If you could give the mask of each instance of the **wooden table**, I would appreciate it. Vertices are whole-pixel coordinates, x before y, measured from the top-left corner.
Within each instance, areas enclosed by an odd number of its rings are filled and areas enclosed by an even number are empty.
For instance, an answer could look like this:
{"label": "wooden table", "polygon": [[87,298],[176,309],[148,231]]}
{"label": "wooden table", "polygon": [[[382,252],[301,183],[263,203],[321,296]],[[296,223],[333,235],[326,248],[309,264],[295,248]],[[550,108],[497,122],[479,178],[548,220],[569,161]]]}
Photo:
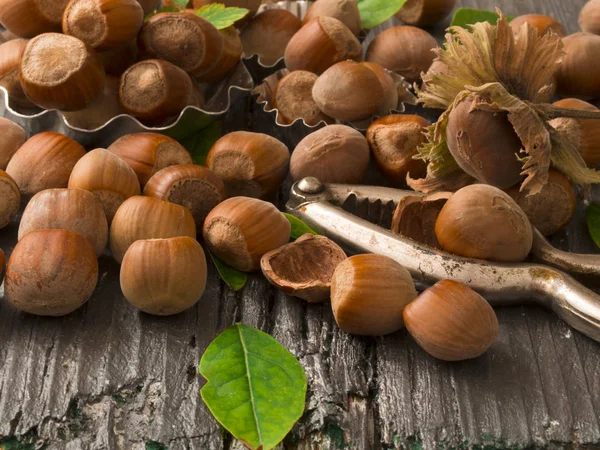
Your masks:
{"label": "wooden table", "polygon": [[[225,288],[211,266],[206,294],[195,308],[174,317],[160,318],[139,313],[124,301],[118,283],[119,267],[106,255],[100,259],[101,283],[87,306],[64,318],[44,318],[20,314],[0,300],[0,436],[4,437],[4,448],[35,448],[17,445],[32,442],[45,443],[48,449],[225,449],[242,447],[215,422],[197,394],[203,382],[197,374],[197,362],[208,344],[224,329],[239,320],[270,333],[300,359],[309,379],[306,414],[285,441],[285,448],[313,449],[446,448],[600,448],[600,345],[570,329],[550,312],[538,307],[499,308],[500,335],[490,352],[475,360],[453,364],[437,361],[425,354],[403,330],[385,338],[370,339],[348,336],[337,329],[329,305],[309,305],[274,290],[260,275],[252,276],[246,288],[237,295]],[[570,33],[578,31],[577,16],[585,0],[458,0],[458,5],[492,9],[498,4],[506,14],[549,13],[561,21]],[[227,117],[226,130],[245,129],[268,132],[273,130],[250,100],[239,102]],[[578,252],[595,251],[584,227],[581,207],[570,229],[555,238],[554,244]],[[15,242],[17,229],[14,225],[0,232],[0,246],[9,254]],[[441,39],[443,26],[433,31]]]}

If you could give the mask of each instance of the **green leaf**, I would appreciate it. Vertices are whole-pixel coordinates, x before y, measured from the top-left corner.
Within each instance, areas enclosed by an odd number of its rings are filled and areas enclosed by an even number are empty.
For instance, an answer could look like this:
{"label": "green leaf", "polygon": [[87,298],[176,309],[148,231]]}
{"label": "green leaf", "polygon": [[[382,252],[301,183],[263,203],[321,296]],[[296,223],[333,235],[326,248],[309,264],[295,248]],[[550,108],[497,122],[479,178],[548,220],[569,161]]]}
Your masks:
{"label": "green leaf", "polygon": [[588,207],[587,211],[586,216],[587,223],[590,234],[596,245],[600,248],[600,202],[592,202]]}
{"label": "green leaf", "polygon": [[222,280],[227,284],[229,288],[236,292],[243,288],[247,282],[248,276],[245,272],[240,271],[228,265],[215,256],[209,251],[207,251],[211,258]]}
{"label": "green leaf", "polygon": [[306,224],[302,221],[296,217],[292,215],[287,213],[283,213],[286,218],[287,218],[291,225],[291,233],[290,240],[295,240],[304,234],[309,233],[315,235],[319,234],[313,230]]}
{"label": "green leaf", "polygon": [[215,418],[235,437],[253,449],[270,450],[281,442],[304,412],[307,382],[303,368],[293,355],[271,336],[254,328],[241,324],[236,324],[223,332],[208,347],[199,363],[199,373],[207,379],[207,383],[201,390],[201,396]]}
{"label": "green leaf", "polygon": [[203,18],[208,21],[218,29],[223,29],[233,25],[237,21],[245,17],[250,12],[247,8],[225,7],[225,5],[218,3],[210,3],[195,11],[195,14]]}
{"label": "green leaf", "polygon": [[361,26],[368,29],[373,28],[389,19],[403,7],[407,0],[357,0],[358,7],[361,19]]}
{"label": "green leaf", "polygon": [[222,125],[221,121],[215,121],[198,131],[184,139],[183,138],[180,142],[190,153],[195,164],[201,165],[205,165],[206,158],[209,151],[217,140],[221,137],[221,131]]}
{"label": "green leaf", "polygon": [[146,15],[144,21],[146,21],[155,15],[160,13],[167,12],[180,12],[180,9],[174,6],[166,6],[158,9]]}
{"label": "green leaf", "polygon": [[[480,22],[487,22],[493,25],[497,23],[499,16],[496,12],[471,8],[459,8],[455,13],[451,22],[451,26],[456,26],[464,28],[468,28],[467,25],[471,25]],[[510,16],[505,16],[509,22],[514,18]]]}

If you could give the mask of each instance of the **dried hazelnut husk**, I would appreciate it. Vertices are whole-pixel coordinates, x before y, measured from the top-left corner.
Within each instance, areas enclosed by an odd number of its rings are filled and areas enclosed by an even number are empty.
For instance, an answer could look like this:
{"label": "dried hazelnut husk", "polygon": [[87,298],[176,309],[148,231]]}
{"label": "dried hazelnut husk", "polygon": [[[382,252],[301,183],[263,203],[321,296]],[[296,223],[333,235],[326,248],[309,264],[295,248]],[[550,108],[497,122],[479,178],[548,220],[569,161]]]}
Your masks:
{"label": "dried hazelnut husk", "polygon": [[376,74],[369,68],[353,61],[344,61],[334,65],[328,69],[318,78],[313,87],[312,95],[315,102],[321,111],[327,115],[336,119],[349,122],[367,119],[379,112],[384,101],[384,90]]}
{"label": "dried hazelnut husk", "polygon": [[98,263],[93,249],[86,238],[77,233],[67,230],[51,229],[33,231],[22,238],[15,246],[7,264],[5,279],[5,298],[12,306],[27,313],[46,316],[61,316],[71,313],[88,301],[94,291],[98,278]]}
{"label": "dried hazelnut husk", "polygon": [[367,130],[366,137],[375,160],[380,171],[393,186],[402,187],[406,185],[406,178],[409,173],[412,178],[419,178],[425,175],[426,165],[421,159],[413,159],[418,152],[418,147],[425,142],[424,130],[430,124],[427,120],[417,115],[404,115],[396,114],[383,117],[373,122]]}
{"label": "dried hazelnut husk", "polygon": [[396,17],[407,24],[421,27],[435,25],[449,15],[452,11],[455,4],[455,0],[408,0],[396,14]]}
{"label": "dried hazelnut husk", "polygon": [[404,322],[407,329],[416,342],[428,353],[436,358],[447,361],[458,361],[477,357],[483,354],[494,343],[499,331],[499,325],[495,312],[486,300],[469,287],[457,282],[449,280],[441,280],[425,291],[405,308],[403,314]]}
{"label": "dried hazelnut husk", "polygon": [[449,198],[438,216],[435,227],[435,232],[439,242],[445,251],[461,256],[486,260],[504,262],[518,262],[524,260],[528,255],[531,249],[533,240],[533,232],[528,218],[521,208],[508,194],[490,185],[476,184],[461,188]]}
{"label": "dried hazelnut husk", "polygon": [[96,256],[100,257],[108,242],[108,224],[101,203],[91,192],[84,190],[59,188],[61,189],[49,189],[39,192],[31,198],[24,211],[19,225],[18,236],[19,241],[29,233],[35,230],[52,229],[64,229],[78,233],[87,239],[94,249]]}
{"label": "dried hazelnut husk", "polygon": [[516,202],[526,214],[532,225],[538,229],[543,235],[548,236],[553,234],[567,226],[573,217],[575,213],[577,205],[577,200],[573,185],[566,176],[556,170],[552,169],[549,172],[548,181],[539,193],[533,195],[529,195],[525,192],[521,192],[517,186],[510,189],[507,192]]}
{"label": "dried hazelnut husk", "polygon": [[98,52],[98,55],[105,69],[106,74],[116,77],[120,77],[128,68],[137,62],[137,41],[134,40],[126,44],[106,51]]}
{"label": "dried hazelnut husk", "polygon": [[150,197],[142,196],[133,196],[122,203],[114,217],[110,229],[110,248],[114,259],[120,263],[129,247],[136,241],[144,239],[168,238],[182,236],[196,237],[196,228],[194,220],[189,210],[182,206]]}
{"label": "dried hazelnut husk", "polygon": [[398,94],[398,89],[394,80],[388,71],[378,64],[370,62],[361,62],[360,64],[371,70],[377,77],[382,87],[384,96],[383,100],[377,112],[378,115],[385,115],[390,113],[390,111],[397,109],[399,97]]}
{"label": "dried hazelnut husk", "polygon": [[118,96],[121,107],[127,112],[137,118],[149,124],[159,124],[179,114],[187,105],[199,106],[193,92],[194,86],[191,79],[187,73],[178,67],[166,61],[156,59],[142,61],[132,66],[123,73],[120,82]]}
{"label": "dried hazelnut husk", "polygon": [[123,259],[120,271],[120,281],[121,289],[126,300],[135,307],[146,313],[163,316],[176,314],[190,308],[196,304],[204,292],[207,278],[207,266],[205,254],[200,244],[193,238],[184,236],[164,239],[158,239],[138,240],[129,247]]}
{"label": "dried hazelnut husk", "polygon": [[8,94],[9,105],[14,108],[23,109],[35,108],[35,106],[27,97],[23,91],[19,78],[19,69],[22,56],[28,41],[25,39],[14,39],[0,45],[0,85],[6,89]]}
{"label": "dried hazelnut husk", "polygon": [[204,223],[203,230],[204,240],[209,250],[217,257],[229,265],[239,270],[246,272],[256,271],[260,269],[260,260],[265,253],[280,247],[289,241],[291,229],[290,222],[277,209],[273,204],[258,199],[246,197],[232,197],[221,203],[210,212]]}
{"label": "dried hazelnut husk", "polygon": [[224,29],[219,30],[224,40],[224,46],[222,54],[213,68],[202,74],[201,80],[206,83],[215,83],[220,81],[226,77],[235,67],[240,61],[243,51],[242,43],[238,31],[235,27],[232,26]]}
{"label": "dried hazelnut husk", "polygon": [[393,333],[403,327],[402,313],[405,307],[418,296],[410,274],[407,270],[394,260],[386,256],[373,254],[365,254],[352,256],[341,263],[336,268],[331,281],[331,303],[335,319],[341,330],[347,333],[358,335],[377,336]]}
{"label": "dried hazelnut husk", "polygon": [[[600,163],[600,128],[597,120],[592,119],[558,118],[549,122],[552,126],[567,137],[579,151],[587,166],[591,168],[598,166]],[[589,103],[582,100],[572,98],[568,98],[557,101],[553,105],[559,107],[581,110],[598,111],[597,107]]]}
{"label": "dried hazelnut husk", "polygon": [[267,280],[287,294],[303,299],[310,303],[324,302],[330,298],[331,279],[337,266],[346,259],[346,254],[336,243],[324,236],[316,236],[312,234],[304,234],[294,242],[282,246],[263,255],[261,259],[261,269]]}
{"label": "dried hazelnut husk", "polygon": [[48,32],[60,32],[63,12],[69,0],[0,0],[0,23],[11,32],[20,37],[29,38]]}
{"label": "dried hazelnut husk", "polygon": [[[436,57],[426,73],[425,78],[430,78],[436,75],[443,75],[453,77],[452,71],[449,68],[443,61]],[[421,90],[423,91],[427,91],[427,83],[424,78],[422,83]]]}
{"label": "dried hazelnut husk", "polygon": [[309,71],[320,75],[336,63],[347,60],[359,61],[362,56],[362,47],[355,35],[340,21],[332,17],[320,16],[308,21],[291,39],[285,51],[285,65],[290,71],[301,70]]}
{"label": "dried hazelnut husk", "polygon": [[119,79],[111,76],[107,76],[104,88],[100,95],[91,103],[81,110],[69,112],[62,112],[70,126],[87,130],[92,130],[103,126],[109,121],[115,117],[123,113],[123,111],[118,101],[118,91]]}
{"label": "dried hazelnut husk", "polygon": [[600,97],[600,85],[597,81],[600,77],[600,62],[597,56],[600,52],[600,36],[589,33],[575,33],[562,39],[564,56],[562,62],[556,75],[557,83],[557,93],[562,96],[571,96],[589,98],[595,98]]}
{"label": "dried hazelnut husk", "polygon": [[169,166],[155,173],[149,180],[144,189],[144,195],[181,205],[189,209],[196,223],[197,229],[201,229],[204,221],[209,212],[220,203],[227,198],[224,182],[208,168],[192,164]]}
{"label": "dried hazelnut husk", "polygon": [[249,57],[255,54],[259,55],[260,63],[266,66],[273,66],[283,57],[287,46],[293,36],[302,26],[300,19],[290,12],[283,9],[268,9],[256,16],[241,30],[241,39],[245,56]]}
{"label": "dried hazelnut husk", "polygon": [[135,195],[140,195],[140,185],[136,174],[128,164],[115,154],[104,149],[96,149],[89,152],[79,160],[73,169],[67,186],[71,189],[84,189],[94,194],[101,204],[109,225],[119,207],[126,199]]}
{"label": "dried hazelnut husk", "polygon": [[542,36],[548,33],[552,32],[561,37],[565,37],[566,32],[563,26],[555,19],[549,16],[538,14],[528,14],[516,17],[510,22],[510,26],[515,33],[518,33],[523,24],[526,23],[537,30],[538,36]]}
{"label": "dried hazelnut husk", "polygon": [[63,15],[62,26],[63,33],[77,37],[93,48],[102,51],[122,46],[135,39],[143,24],[144,14],[142,7],[136,0],[70,0],[66,7]]}
{"label": "dried hazelnut husk", "polygon": [[440,212],[452,194],[448,192],[439,192],[424,196],[418,195],[407,195],[400,200],[395,210],[392,221],[391,231],[433,248],[442,249],[435,233],[435,225]]}
{"label": "dried hazelnut husk", "polygon": [[284,180],[288,172],[290,157],[288,148],[280,141],[266,134],[241,131],[237,131],[228,134],[217,140],[207,155],[206,163],[207,167],[223,180],[230,196],[266,197],[276,192]]}
{"label": "dried hazelnut husk", "polygon": [[193,163],[191,156],[187,150],[173,138],[157,133],[135,133],[127,135],[121,137],[108,147],[108,151],[114,153],[130,165],[138,177],[140,183],[143,187],[153,175],[160,170],[166,167],[174,165],[189,164]]}
{"label": "dried hazelnut husk", "polygon": [[315,177],[324,183],[361,183],[366,175],[369,163],[369,146],[364,136],[356,130],[350,127],[342,125],[329,125],[305,137],[295,148],[290,163],[290,173],[293,181],[298,181],[306,177]]}
{"label": "dried hazelnut husk", "polygon": [[67,187],[71,172],[77,161],[85,155],[85,150],[81,145],[64,135],[52,132],[42,132],[33,136],[19,148],[7,165],[6,171],[16,182],[22,194],[29,196],[46,189]]}
{"label": "dried hazelnut husk", "polygon": [[27,134],[21,126],[8,119],[0,117],[0,135],[2,138],[0,141],[0,170],[5,170],[10,160],[17,150],[24,144],[27,139]]}
{"label": "dried hazelnut husk", "polygon": [[356,0],[320,0],[320,1],[313,3],[308,10],[303,20],[303,25],[315,17],[324,16],[336,18],[346,25],[356,36],[361,32],[361,19]]}
{"label": "dried hazelnut husk", "polygon": [[298,119],[302,119],[307,125],[312,126],[316,125],[320,122],[333,123],[334,119],[330,118],[321,111],[312,97],[312,92],[314,85],[318,78],[316,74],[306,71],[298,70],[289,73],[280,80],[276,86],[273,95],[273,107],[277,109],[279,121],[283,124],[290,124]]}
{"label": "dried hazelnut husk", "polygon": [[585,32],[596,34],[600,34],[600,1],[596,0],[589,0],[584,6],[581,11],[579,17],[579,24],[582,30]]}
{"label": "dried hazelnut husk", "polygon": [[193,76],[199,76],[215,67],[224,49],[224,39],[217,29],[208,21],[191,12],[166,12],[154,15],[144,23],[138,38],[140,57],[147,59],[161,59],[169,62],[177,66]]}
{"label": "dried hazelnut husk", "polygon": [[16,216],[20,209],[21,199],[21,194],[17,185],[10,175],[0,169],[0,229],[6,227]]}
{"label": "dried hazelnut husk", "polygon": [[437,42],[428,32],[416,27],[406,25],[391,28],[381,33],[372,41],[367,50],[366,61],[377,63],[389,70],[398,73],[411,82],[419,80],[421,72],[427,72],[435,57],[432,50],[437,47]]}
{"label": "dried hazelnut husk", "polygon": [[223,4],[227,7],[233,7],[244,8],[249,10],[249,12],[246,16],[239,20],[234,24],[238,28],[242,26],[252,19],[258,10],[263,0],[193,0],[193,8],[198,9],[208,4],[213,3],[219,3]]}
{"label": "dried hazelnut husk", "polygon": [[507,114],[502,112],[496,113],[474,108],[481,99],[474,95],[467,97],[455,106],[449,115],[446,130],[446,140],[450,152],[462,170],[479,181],[503,189],[513,186],[521,180],[521,170],[522,162],[517,158],[522,147],[522,143],[508,119]]}
{"label": "dried hazelnut husk", "polygon": [[56,33],[47,33],[32,38],[27,44],[22,56],[19,72],[20,81],[24,92],[31,101],[42,108],[69,111],[79,110],[87,106],[101,93],[105,83],[105,72],[97,53],[83,42],[75,37]]}

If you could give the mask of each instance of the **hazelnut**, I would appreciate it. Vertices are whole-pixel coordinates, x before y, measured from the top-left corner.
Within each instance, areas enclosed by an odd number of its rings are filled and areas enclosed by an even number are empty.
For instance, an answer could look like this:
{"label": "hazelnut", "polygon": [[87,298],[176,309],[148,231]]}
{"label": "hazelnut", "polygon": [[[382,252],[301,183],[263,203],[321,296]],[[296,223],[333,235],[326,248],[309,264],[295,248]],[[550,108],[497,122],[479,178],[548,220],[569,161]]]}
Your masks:
{"label": "hazelnut", "polygon": [[600,36],[588,33],[576,33],[562,39],[564,50],[563,62],[556,73],[557,85],[557,93],[562,96],[571,96],[591,98],[595,98],[600,97],[600,85],[597,81],[600,77],[600,61],[597,56],[600,52]]}
{"label": "hazelnut", "polygon": [[518,262],[524,260],[532,249],[533,233],[528,217],[513,199],[506,193],[492,186],[481,184],[466,186],[459,190],[449,198],[438,216],[435,227],[435,232],[439,242],[444,250],[460,256],[502,262]]}
{"label": "hazelnut", "polygon": [[289,73],[280,80],[277,84],[273,94],[273,105],[279,112],[278,119],[283,124],[290,124],[298,119],[302,119],[307,125],[312,126],[316,125],[320,122],[332,123],[334,120],[323,113],[317,105],[312,96],[313,87],[318,78],[316,74],[306,71],[298,70]]}
{"label": "hazelnut", "polygon": [[315,82],[312,93],[315,102],[321,111],[327,115],[339,120],[351,122],[367,119],[379,112],[384,101],[384,94],[383,87],[375,73],[367,67],[353,61],[344,61],[334,65],[325,71]]}
{"label": "hazelnut", "polygon": [[218,62],[223,52],[224,46],[224,39],[217,29],[208,21],[191,12],[166,12],[154,15],[144,23],[138,38],[138,43],[141,57],[145,59],[160,59],[165,60],[177,66],[193,76],[200,76],[214,67]]}
{"label": "hazelnut", "polygon": [[426,140],[424,133],[426,127],[430,125],[427,120],[417,115],[403,115],[397,114],[383,117],[373,122],[367,130],[366,137],[379,170],[394,187],[402,187],[406,186],[406,178],[409,173],[413,179],[422,178],[426,172],[426,163],[422,160],[413,158],[418,154],[418,149]]}
{"label": "hazelnut", "polygon": [[[588,167],[593,168],[600,164],[600,131],[597,120],[591,119],[557,118],[549,123],[560,132],[564,134],[579,151],[583,159]],[[553,105],[558,107],[583,110],[598,111],[597,107],[582,100],[572,98],[568,98],[557,101]]]}
{"label": "hazelnut", "polygon": [[290,173],[293,181],[298,181],[306,177],[315,177],[324,183],[361,183],[366,175],[369,163],[369,146],[364,136],[356,130],[350,127],[342,125],[330,125],[310,134],[299,143],[292,154],[290,165]]}
{"label": "hazelnut", "polygon": [[579,18],[579,24],[582,30],[585,32],[596,34],[600,34],[600,1],[596,0],[590,0],[585,4],[580,13]]}
{"label": "hazelnut", "polygon": [[190,164],[188,165],[175,165],[167,167],[155,173],[149,180],[144,189],[144,195],[181,205],[189,209],[199,230],[209,212],[227,197],[223,181],[210,170],[202,166]]}
{"label": "hazelnut", "polygon": [[366,61],[378,63],[385,68],[401,75],[409,81],[413,82],[419,80],[421,72],[427,72],[435,57],[432,50],[437,47],[437,42],[431,35],[422,29],[406,25],[391,28],[379,34],[369,45],[366,55]]}
{"label": "hazelnut", "polygon": [[159,6],[161,2],[160,0],[137,0],[137,2],[141,5],[143,9],[144,15],[145,16],[151,13],[156,10]]}
{"label": "hazelnut", "polygon": [[446,130],[447,145],[450,152],[462,170],[479,181],[503,189],[510,187],[518,183],[521,179],[522,162],[517,157],[523,146],[520,139],[509,121],[506,113],[498,113],[477,109],[477,103],[482,99],[474,94],[457,103],[449,115]]}
{"label": "hazelnut", "polygon": [[19,225],[18,238],[20,240],[31,231],[47,229],[63,229],[72,231],[81,235],[87,239],[92,246],[97,257],[101,255],[107,245],[108,239],[108,224],[102,206],[97,198],[90,192],[85,190],[60,188],[62,189],[50,189],[39,192],[31,198],[24,211]]}
{"label": "hazelnut", "polygon": [[21,199],[21,194],[17,185],[10,175],[0,169],[0,229],[6,227],[16,216],[20,209]]}
{"label": "hazelnut", "polygon": [[399,102],[398,90],[396,83],[388,71],[378,64],[370,62],[361,62],[360,64],[371,70],[377,77],[382,87],[384,95],[384,98],[377,112],[380,115],[385,115],[398,108],[398,100]]}
{"label": "hazelnut", "polygon": [[139,240],[133,243],[126,252],[122,262],[120,273],[120,283],[123,294],[128,302],[142,311],[151,314],[164,316],[180,313],[196,304],[204,292],[207,278],[207,265],[205,256],[201,246],[195,239],[184,236],[165,239],[157,239]]}
{"label": "hazelnut", "polygon": [[136,241],[143,239],[167,238],[183,236],[196,237],[196,229],[193,217],[188,209],[179,205],[150,197],[134,196],[123,202],[114,216],[110,229],[110,248],[114,259],[120,263],[129,247]]}
{"label": "hazelnut", "polygon": [[135,195],[140,195],[140,187],[138,178],[132,168],[124,161],[113,153],[103,149],[96,149],[89,152],[79,160],[72,170],[68,183],[69,189],[84,189],[93,193],[101,204],[109,224],[111,223],[118,208],[126,199]]}
{"label": "hazelnut", "polygon": [[338,19],[356,35],[359,35],[361,28],[361,19],[356,0],[320,0],[320,1],[313,3],[308,10],[303,20],[303,24],[305,24],[312,19],[316,17],[323,16],[332,17]]}
{"label": "hazelnut", "polygon": [[175,140],[167,136],[156,133],[135,133],[121,137],[108,147],[108,151],[114,153],[126,162],[134,171],[138,177],[140,183],[143,187],[153,175],[160,170],[166,167],[174,165],[189,164],[193,163],[192,159],[188,151],[180,144]]}
{"label": "hazelnut", "polygon": [[370,254],[352,256],[341,263],[336,268],[331,281],[331,303],[335,319],[341,330],[347,333],[358,335],[377,336],[393,333],[403,327],[402,313],[404,309],[411,301],[417,297],[417,292],[410,274],[405,268],[391,258],[382,255]]}
{"label": "hazelnut", "polygon": [[98,278],[98,263],[93,248],[85,238],[77,233],[67,230],[51,230],[35,230],[25,236],[16,244],[7,264],[5,279],[5,299],[16,308],[27,313],[48,316],[62,316],[70,313],[86,303],[94,291]]}
{"label": "hazelnut", "polygon": [[356,37],[341,21],[330,17],[322,16],[314,18],[306,23],[292,38],[289,42],[284,55],[286,67],[291,71],[300,70],[306,70],[320,75],[336,63],[350,59],[358,62],[362,56],[362,46]]}
{"label": "hazelnut", "polygon": [[14,39],[0,45],[0,86],[4,87],[8,94],[9,105],[13,108],[22,109],[29,109],[36,107],[27,97],[23,91],[19,78],[19,69],[22,56],[28,41],[25,39]]}
{"label": "hazelnut", "polygon": [[249,13],[243,18],[239,20],[234,24],[236,27],[240,27],[252,19],[258,10],[263,0],[193,0],[193,8],[198,9],[208,4],[215,3],[219,3],[223,4],[227,7],[235,7],[248,9]]}
{"label": "hazelnut", "polygon": [[564,27],[555,19],[546,15],[534,14],[529,14],[516,17],[509,23],[514,33],[518,33],[524,23],[528,23],[531,27],[536,29],[539,37],[540,37],[552,32],[560,37],[564,37],[566,34]]}
{"label": "hazelnut", "polygon": [[27,44],[22,56],[19,72],[20,81],[24,92],[31,101],[42,108],[69,111],[79,110],[90,104],[101,93],[105,83],[105,72],[97,53],[83,42],[74,37],[56,33],[47,33],[32,38]]}
{"label": "hazelnut", "polygon": [[133,40],[126,44],[106,51],[98,52],[98,55],[104,67],[106,74],[116,77],[120,77],[128,68],[137,62],[137,41]]}
{"label": "hazelnut", "polygon": [[284,215],[280,213],[273,204],[257,199],[246,197],[232,197],[219,204],[208,214],[203,227],[203,236],[208,249],[217,257],[229,265],[239,270],[246,272],[256,271],[260,269],[260,260],[265,253],[280,247],[289,241],[291,230],[291,225]]}
{"label": "hazelnut", "polygon": [[460,283],[449,280],[441,280],[425,291],[405,308],[403,315],[406,328],[418,344],[428,353],[436,358],[447,361],[458,361],[477,357],[483,354],[494,342],[498,334],[499,326],[495,312],[486,300],[470,288]]}
{"label": "hazelnut", "polygon": [[566,176],[556,170],[552,169],[549,172],[548,182],[542,187],[540,192],[534,195],[529,195],[525,192],[520,192],[518,185],[512,188],[506,192],[512,197],[525,213],[533,226],[537,228],[543,235],[548,236],[553,234],[560,230],[569,224],[575,213],[577,205],[577,200],[573,185]]}
{"label": "hazelnut", "polygon": [[20,37],[29,38],[48,32],[60,32],[63,12],[69,0],[49,0],[45,1],[33,0],[0,0],[0,23],[11,32]]}
{"label": "hazelnut", "polygon": [[206,161],[207,167],[223,180],[230,196],[243,195],[253,197],[266,197],[276,192],[285,178],[288,172],[290,157],[288,148],[282,142],[266,134],[241,131],[237,131],[228,134],[220,138],[209,151]]}
{"label": "hazelnut", "polygon": [[206,83],[217,83],[227,76],[237,65],[240,61],[243,50],[242,43],[238,31],[234,26],[219,30],[224,40],[224,46],[222,54],[213,68],[202,74],[201,80]]}
{"label": "hazelnut", "polygon": [[264,254],[260,263],[262,271],[268,281],[289,295],[293,295],[310,303],[324,302],[330,298],[331,279],[337,266],[346,259],[346,254],[336,243],[324,236],[317,236],[310,234],[305,234],[293,242]]}
{"label": "hazelnut", "polygon": [[85,150],[81,145],[64,135],[52,132],[42,132],[33,136],[18,149],[7,165],[6,171],[15,181],[24,195],[31,195],[46,189],[67,187],[71,172],[77,161],[85,155]]}
{"label": "hazelnut", "polygon": [[286,10],[282,9],[269,9],[257,15],[245,26],[241,32],[241,39],[245,56],[249,57],[258,53],[261,64],[268,66],[273,66],[283,57],[288,43],[296,32],[301,28],[302,24],[298,17]]}
{"label": "hazelnut", "polygon": [[452,11],[455,4],[455,0],[407,0],[400,10],[396,13],[396,17],[407,24],[421,27],[435,25],[449,15]]}
{"label": "hazelnut", "polygon": [[8,119],[0,117],[0,135],[2,138],[0,141],[0,170],[5,170],[10,160],[16,151],[24,144],[27,139],[27,135],[24,129],[19,125]]}
{"label": "hazelnut", "polygon": [[99,51],[107,50],[122,46],[135,39],[143,24],[144,14],[141,5],[135,0],[70,0],[66,7],[63,15],[62,26],[63,33],[76,37]]}

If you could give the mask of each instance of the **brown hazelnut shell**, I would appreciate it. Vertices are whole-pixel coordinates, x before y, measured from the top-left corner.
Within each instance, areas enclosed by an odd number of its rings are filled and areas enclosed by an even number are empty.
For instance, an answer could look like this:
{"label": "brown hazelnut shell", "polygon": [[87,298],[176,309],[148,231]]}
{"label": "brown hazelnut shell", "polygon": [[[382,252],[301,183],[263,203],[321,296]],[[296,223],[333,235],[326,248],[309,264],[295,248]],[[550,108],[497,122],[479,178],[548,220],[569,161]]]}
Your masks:
{"label": "brown hazelnut shell", "polygon": [[408,25],[412,25],[420,27],[424,27],[434,25],[441,21],[451,13],[455,5],[455,0],[408,0],[396,14],[396,17]]}
{"label": "brown hazelnut shell", "polygon": [[378,64],[371,62],[361,62],[360,64],[369,69],[376,75],[383,89],[383,96],[384,98],[377,112],[378,115],[386,115],[390,113],[390,111],[397,109],[399,100],[398,89],[394,80],[388,71]]}
{"label": "brown hazelnut shell", "polygon": [[320,0],[311,5],[301,23],[305,24],[315,17],[324,16],[336,18],[346,25],[355,35],[359,35],[361,28],[361,19],[356,0]]}
{"label": "brown hazelnut shell", "polygon": [[242,41],[236,28],[232,26],[224,29],[219,30],[224,40],[224,46],[222,54],[213,68],[203,73],[199,78],[206,83],[217,83],[226,77],[236,66],[238,64],[243,53]]}
{"label": "brown hazelnut shell", "polygon": [[68,112],[62,112],[68,123],[73,127],[89,130],[97,129],[103,126],[112,119],[117,116],[124,113],[118,101],[118,88],[119,82],[118,78],[108,76],[103,90],[97,98],[91,103],[81,110]]}
{"label": "brown hazelnut shell", "polygon": [[21,198],[21,194],[17,185],[10,175],[0,169],[0,229],[6,227],[16,216],[20,210]]}
{"label": "brown hazelnut shell", "polygon": [[14,154],[27,140],[27,134],[21,126],[8,119],[0,117],[0,135],[2,138],[0,141],[0,170],[5,170],[10,160]]}
{"label": "brown hazelnut shell", "polygon": [[48,32],[60,32],[63,12],[69,0],[52,0],[48,1],[28,0],[0,0],[0,23],[11,32],[20,37],[29,38]]}
{"label": "brown hazelnut shell", "polygon": [[587,98],[596,98],[600,97],[600,83],[597,82],[600,77],[600,61],[598,57],[600,53],[600,36],[589,33],[576,33],[562,38],[563,46],[563,61],[556,74],[557,86],[557,93],[563,97],[568,96]]}
{"label": "brown hazelnut shell", "polygon": [[295,241],[264,254],[260,263],[262,272],[269,282],[287,294],[300,298],[310,303],[324,302],[330,298],[331,279],[337,266],[346,259],[346,254],[336,243],[324,236],[316,236],[312,234],[304,234]]}
{"label": "brown hazelnut shell", "polygon": [[77,161],[85,155],[85,150],[81,145],[64,135],[52,132],[42,132],[33,136],[19,148],[7,165],[6,171],[15,181],[24,195],[32,195],[45,189],[67,187],[70,175]]}
{"label": "brown hazelnut shell", "polygon": [[51,229],[33,231],[22,238],[15,246],[7,264],[5,279],[5,298],[12,306],[27,313],[46,316],[62,316],[70,313],[86,303],[94,291],[98,278],[98,263],[93,248],[85,238],[79,234],[68,230]]}
{"label": "brown hazelnut shell", "polygon": [[35,108],[35,106],[27,97],[23,91],[19,78],[19,68],[22,56],[28,41],[20,38],[8,41],[0,46],[0,85],[6,89],[9,97],[9,105],[14,108]]}
{"label": "brown hazelnut shell", "polygon": [[584,6],[580,12],[578,21],[581,29],[585,32],[596,34],[600,34],[600,1],[596,0],[589,0]]}
{"label": "brown hazelnut shell", "polygon": [[120,77],[128,68],[137,62],[137,41],[133,40],[126,44],[109,50],[98,52],[98,55],[105,69],[106,74],[116,77]]}
{"label": "brown hazelnut shell", "polygon": [[532,27],[536,29],[539,37],[543,36],[548,33],[552,32],[556,34],[560,37],[564,37],[566,34],[564,27],[555,19],[549,16],[538,14],[528,14],[516,17],[510,22],[510,26],[514,33],[518,32],[524,23],[528,23]]}
{"label": "brown hazelnut shell", "polygon": [[142,7],[144,12],[144,16],[145,16],[151,13],[157,9],[160,5],[161,1],[159,0],[137,0],[137,1]]}

